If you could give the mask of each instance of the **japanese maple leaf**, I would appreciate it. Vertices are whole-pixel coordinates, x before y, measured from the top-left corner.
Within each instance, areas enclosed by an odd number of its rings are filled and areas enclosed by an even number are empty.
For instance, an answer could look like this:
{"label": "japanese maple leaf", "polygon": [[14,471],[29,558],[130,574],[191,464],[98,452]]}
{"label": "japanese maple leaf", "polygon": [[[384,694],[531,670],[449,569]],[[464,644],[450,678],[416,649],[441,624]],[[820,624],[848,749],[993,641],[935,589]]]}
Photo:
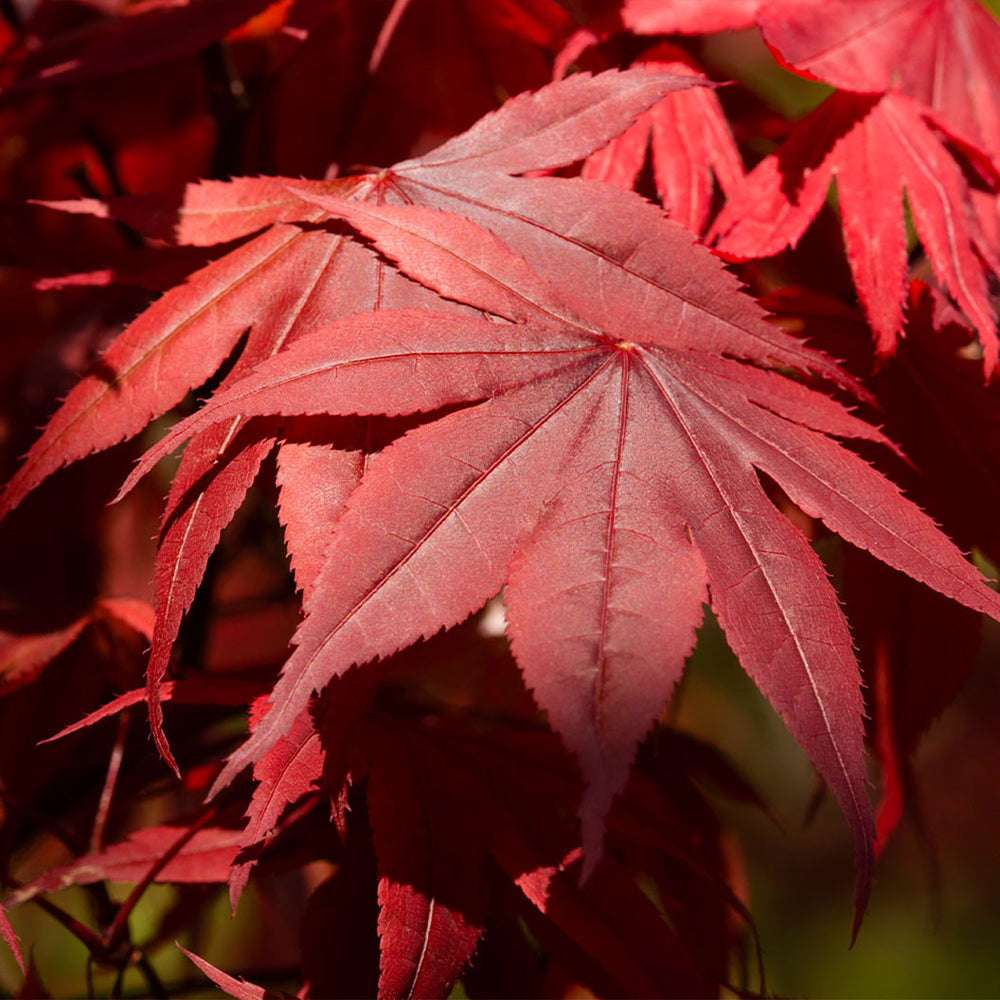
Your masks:
{"label": "japanese maple leaf", "polygon": [[[405,720],[377,720],[366,737],[371,751],[369,807],[379,868],[381,963],[379,996],[443,995],[468,961],[477,942],[490,895],[485,860],[489,854],[523,894],[546,930],[585,950],[591,960],[612,979],[607,993],[650,996],[701,995],[706,988],[677,934],[654,905],[610,857],[605,857],[585,888],[579,885],[580,852],[573,845],[573,825],[553,818],[565,815],[575,779],[561,750],[546,733],[469,733],[447,725],[419,726]],[[567,950],[564,941],[544,941],[551,951]]]}
{"label": "japanese maple leaf", "polygon": [[[657,194],[671,218],[699,234],[703,232],[711,211],[715,180],[726,194],[733,192],[743,175],[742,161],[717,96],[709,88],[696,88],[667,96],[638,118],[634,125],[607,146],[588,157],[581,173],[586,178],[610,182],[627,190],[633,187],[645,164],[648,150],[651,155]],[[687,54],[673,46],[661,44],[645,52],[637,64],[683,75],[700,75],[699,69]]]}
{"label": "japanese maple leaf", "polygon": [[[974,608],[1000,614],[1000,601],[931,521],[878,473],[828,435],[885,440],[833,400],[784,377],[719,355],[719,342],[765,357],[807,351],[776,329],[755,344],[757,308],[692,236],[646,203],[631,237],[643,246],[674,246],[674,257],[699,275],[699,297],[715,302],[714,316],[694,308],[690,299],[669,314],[606,301],[620,276],[615,258],[593,266],[602,296],[565,305],[556,290],[491,235],[461,219],[416,207],[364,206],[326,199],[326,207],[343,215],[417,280],[514,323],[408,310],[353,317],[300,340],[183,422],[144,458],[132,480],[187,437],[240,414],[405,412],[476,402],[408,432],[374,461],[336,526],[291,657],[272,695],[272,709],[225,767],[216,788],[270,748],[332,677],[462,620],[505,584],[512,648],[534,697],[580,762],[587,782],[581,813],[590,868],[599,854],[603,816],[626,777],[636,744],[655,719],[682,671],[705,602],[709,600],[741,661],[828,780],[854,830],[860,871],[858,902],[862,909],[871,868],[872,825],[865,787],[857,667],[845,621],[818,556],[766,497],[756,469],[775,479],[802,508],[877,557]],[[579,202],[616,198],[626,213],[635,197],[578,179]],[[577,274],[563,274],[564,288],[575,287]]]}
{"label": "japanese maple leaf", "polygon": [[[239,420],[226,427],[211,430],[190,448],[170,489],[157,576],[157,626],[149,668],[151,725],[161,756],[177,770],[164,737],[155,690],[166,669],[169,650],[211,552],[274,442],[267,440],[242,441],[238,435]],[[315,276],[278,324],[258,323],[251,329],[251,338],[229,380],[235,380],[265,356],[279,352],[321,315],[327,319],[364,309],[437,304],[437,296],[390,270],[359,245],[322,232],[295,232],[305,243],[294,255],[283,248],[276,277],[284,286],[293,267],[301,280],[304,255]],[[557,124],[563,137],[586,128],[576,145],[591,147],[601,141],[601,131],[615,133],[659,91],[686,88],[694,82],[672,74],[653,74],[654,84],[649,88],[633,75],[622,88],[620,75],[608,74],[593,82],[586,80],[550,95],[550,101],[528,111]],[[312,495],[321,472],[336,472],[326,478],[327,512],[343,501],[361,470],[363,449],[360,442],[343,454],[323,457],[310,448],[281,451],[282,494],[291,494],[300,481]],[[490,164],[490,154],[519,152],[547,165],[554,152],[550,135],[540,144],[533,131],[539,123],[523,111],[519,117],[513,109],[481,126],[494,148],[470,131],[464,138],[494,172],[505,162]],[[429,199],[419,182],[414,188],[382,173],[328,184],[308,184],[290,190],[304,201],[293,208],[308,221],[324,221],[328,214],[308,204],[335,190],[378,202],[402,203]],[[211,229],[213,240],[222,232],[231,237],[247,226],[260,225],[263,210],[252,193],[247,206],[242,192],[236,191],[237,211],[222,230]],[[224,469],[191,499],[191,486],[210,473],[227,448],[231,452]],[[262,194],[272,211],[287,219],[288,205],[273,205],[273,186]],[[293,511],[297,505],[291,495],[281,510]],[[248,246],[273,238],[274,228]],[[560,146],[558,156],[565,162],[569,150]],[[289,523],[292,541],[296,531],[294,517]],[[236,297],[242,302],[247,296],[242,287]]]}
{"label": "japanese maple leaf", "polygon": [[[72,885],[85,885],[105,880],[139,882],[188,832],[181,826],[154,826],[136,831],[125,840],[107,847],[104,851],[84,856],[67,865],[50,869],[10,894],[3,902],[7,908],[18,905],[41,894]],[[214,826],[197,831],[156,874],[155,881],[163,883],[225,883],[238,848],[239,832]]]}
{"label": "japanese maple leaf", "polygon": [[893,352],[902,329],[907,288],[907,252],[903,210],[904,191],[922,242],[938,277],[972,324],[983,347],[987,371],[994,367],[999,356],[995,311],[990,302],[978,228],[971,214],[968,186],[960,166],[942,143],[932,116],[919,103],[894,90],[878,98],[838,92],[796,126],[790,138],[749,173],[714,222],[708,235],[722,252],[742,257],[767,257],[796,244],[822,206],[831,182],[836,178],[844,238],[855,284],[876,338],[877,351],[884,356]]}
{"label": "japanese maple leaf", "polygon": [[388,731],[375,745],[376,753],[367,794],[380,877],[378,885],[380,953],[379,997],[446,996],[468,962],[482,934],[485,921],[485,877],[480,839],[470,835],[468,816],[453,784],[449,795],[438,777],[429,773],[428,760],[408,746],[403,753]]}
{"label": "japanese maple leaf", "polygon": [[950,129],[974,143],[995,159],[1000,157],[1000,25],[979,0],[767,0],[759,14],[759,23],[767,43],[787,66],[847,91],[878,93],[894,88],[926,105]]}
{"label": "japanese maple leaf", "polygon": [[[117,199],[108,204],[90,201],[57,207],[116,218],[155,236],[165,236],[173,218],[176,241],[205,246],[246,236],[266,226],[270,227],[163,296],[120,335],[92,373],[74,388],[5,490],[0,513],[14,507],[39,482],[62,465],[135,434],[218,368],[249,326],[248,340],[228,380],[237,380],[254,365],[290,346],[303,332],[333,318],[368,309],[433,306],[463,311],[460,305],[444,306],[432,291],[404,277],[329,222],[329,212],[309,201],[326,194],[391,203],[463,199],[489,211],[479,194],[504,195],[501,182],[515,183],[508,173],[573,162],[608,141],[665,92],[691,87],[697,81],[669,74],[612,72],[593,78],[581,76],[508,103],[504,109],[428,156],[411,162],[405,180],[385,172],[329,182],[298,182],[295,189],[267,179],[193,185],[180,207],[167,197]],[[236,416],[229,425],[208,430],[188,450],[173,481],[165,515],[157,568],[156,625],[148,673],[150,721],[160,754],[177,769],[165,739],[156,691],[169,661],[170,647],[216,543],[279,437],[242,434],[243,419]],[[292,543],[310,548],[314,534],[295,513],[315,503],[315,483],[324,479],[325,517],[312,518],[313,525],[326,525],[361,472],[364,428],[357,429],[358,440],[335,455],[308,447],[281,448],[279,463],[283,513]],[[540,219],[536,230],[544,238],[548,221]],[[308,590],[311,568],[299,583]],[[313,498],[296,501],[297,488]],[[304,557],[293,556],[298,573]]]}

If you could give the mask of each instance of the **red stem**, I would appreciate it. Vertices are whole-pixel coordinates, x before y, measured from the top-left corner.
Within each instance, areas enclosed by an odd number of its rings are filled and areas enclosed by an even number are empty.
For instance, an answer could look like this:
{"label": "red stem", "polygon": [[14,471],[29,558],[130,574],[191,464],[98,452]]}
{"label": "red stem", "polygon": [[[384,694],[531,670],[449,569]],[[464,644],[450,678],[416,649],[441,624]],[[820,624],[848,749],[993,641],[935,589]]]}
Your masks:
{"label": "red stem", "polygon": [[111,753],[106,776],[97,808],[90,843],[90,853],[99,854],[103,848],[105,830],[111,803],[122,763],[129,722],[129,712],[127,711],[118,716],[116,737]]}
{"label": "red stem", "polygon": [[150,868],[142,880],[134,886],[133,890],[119,908],[114,920],[105,933],[103,943],[106,949],[111,950],[119,941],[126,928],[129,916],[143,894],[156,877],[166,866],[193,838],[197,832],[206,826],[217,815],[218,808],[210,805],[205,811]]}

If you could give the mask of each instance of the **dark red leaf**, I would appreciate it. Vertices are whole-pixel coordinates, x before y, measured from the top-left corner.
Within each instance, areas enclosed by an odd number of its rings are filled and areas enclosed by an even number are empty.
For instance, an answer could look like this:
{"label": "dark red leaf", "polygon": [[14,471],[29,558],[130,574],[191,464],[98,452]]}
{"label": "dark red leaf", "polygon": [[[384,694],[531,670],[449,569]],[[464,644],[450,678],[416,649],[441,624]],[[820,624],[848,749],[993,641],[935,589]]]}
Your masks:
{"label": "dark red leaf", "polygon": [[519,876],[516,880],[518,886],[535,907],[564,933],[583,954],[597,961],[620,985],[619,989],[627,995],[642,997],[680,997],[704,995],[707,989],[681,944],[669,930],[652,900],[632,881],[616,863],[606,856],[582,888],[580,884],[580,856],[574,851],[560,865],[543,867]]}
{"label": "dark red leaf", "polygon": [[380,909],[378,928],[381,941],[379,997],[445,997],[471,956],[483,930],[485,885],[482,869],[482,846],[469,836],[460,796],[449,796],[440,775],[429,774],[427,758],[419,752],[419,745],[398,744],[387,729],[377,738],[369,789],[369,811],[380,876],[378,895]]}
{"label": "dark red leaf", "polygon": [[[377,398],[385,410],[424,409],[494,393],[494,398],[413,430],[374,462],[340,522],[267,718],[227,765],[216,787],[268,748],[331,677],[461,620],[507,582],[513,647],[529,686],[583,766],[589,782],[582,809],[588,870],[598,858],[603,818],[615,792],[623,786],[635,747],[680,676],[711,581],[711,601],[736,652],[833,787],[856,835],[861,913],[871,869],[871,824],[861,746],[861,702],[856,665],[843,616],[816,555],[766,498],[753,468],[775,478],[801,507],[886,561],[977,609],[997,611],[997,599],[930,521],[864,462],[831,441],[827,434],[885,440],[831,400],[772,373],[673,345],[697,328],[668,330],[646,321],[647,336],[608,318],[601,333],[567,324],[549,289],[497,250],[495,239],[460,220],[439,216],[436,241],[425,238],[435,216],[422,209],[343,208],[345,215],[394,255],[406,245],[406,268],[447,296],[473,287],[478,303],[506,305],[514,288],[543,320],[515,326],[430,314],[381,312],[305,338],[180,426],[145,463],[189,434],[236,410],[362,412]],[[680,603],[679,615],[665,619],[658,611],[668,598]],[[773,329],[763,350],[794,345]],[[486,259],[495,260],[493,283],[480,277]],[[450,580],[438,567],[461,565],[462,575]]]}
{"label": "dark red leaf", "polygon": [[[11,893],[3,902],[7,908],[21,904],[39,895],[72,885],[85,885],[100,881],[138,882],[186,834],[184,827],[156,826],[138,830],[126,839],[97,854],[84,856],[67,865],[51,869]],[[154,880],[161,883],[223,883],[228,879],[231,866],[237,853],[240,831],[211,827],[196,832],[173,858],[157,874]]]}
{"label": "dark red leaf", "polygon": [[123,7],[121,14],[113,20],[98,21],[89,26],[56,38],[36,52],[22,68],[20,84],[35,86],[77,81],[97,76],[115,74],[160,63],[193,53],[215,42],[223,35],[263,10],[272,0],[144,0],[144,2]]}
{"label": "dark red leaf", "polygon": [[6,693],[31,682],[44,667],[72,645],[90,623],[90,615],[78,619],[64,628],[48,633],[28,635],[0,635],[0,693]]}

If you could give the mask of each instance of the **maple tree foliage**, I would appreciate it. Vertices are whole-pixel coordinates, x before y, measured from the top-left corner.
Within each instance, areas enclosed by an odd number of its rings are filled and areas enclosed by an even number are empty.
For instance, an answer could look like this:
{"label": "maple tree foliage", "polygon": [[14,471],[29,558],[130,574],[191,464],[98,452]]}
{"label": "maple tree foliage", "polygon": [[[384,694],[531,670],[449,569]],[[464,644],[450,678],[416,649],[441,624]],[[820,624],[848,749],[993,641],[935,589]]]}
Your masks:
{"label": "maple tree foliage", "polygon": [[[915,748],[973,670],[986,615],[1000,621],[1000,598],[968,554],[996,563],[998,294],[1000,254],[996,20],[975,0],[277,0],[71,4],[3,5],[0,118],[13,150],[0,175],[19,232],[0,231],[9,260],[0,285],[14,329],[3,357],[5,471],[0,542],[12,573],[0,605],[0,870],[5,884],[0,933],[30,985],[47,973],[23,962],[16,915],[40,905],[115,974],[112,996],[134,975],[145,995],[180,995],[188,986],[157,971],[156,950],[181,933],[194,968],[229,996],[447,996],[459,981],[467,996],[766,994],[750,895],[719,796],[769,814],[767,799],[715,744],[675,725],[687,665],[710,618],[830,790],[854,839],[854,916],[844,909],[845,942],[861,930],[879,855],[907,813],[921,821]],[[774,54],[773,71],[835,88],[802,119],[782,121],[733,65],[720,70],[705,39],[738,30]],[[202,957],[210,887],[226,887],[234,915],[252,891],[261,906],[261,944],[238,969]],[[176,886],[177,898],[149,943],[134,941],[128,919],[153,882]],[[53,893],[75,885],[88,897],[94,926],[65,911]],[[811,540],[835,546],[844,572],[832,575]],[[866,736],[881,792],[872,809]],[[133,886],[118,903],[106,883]]]}

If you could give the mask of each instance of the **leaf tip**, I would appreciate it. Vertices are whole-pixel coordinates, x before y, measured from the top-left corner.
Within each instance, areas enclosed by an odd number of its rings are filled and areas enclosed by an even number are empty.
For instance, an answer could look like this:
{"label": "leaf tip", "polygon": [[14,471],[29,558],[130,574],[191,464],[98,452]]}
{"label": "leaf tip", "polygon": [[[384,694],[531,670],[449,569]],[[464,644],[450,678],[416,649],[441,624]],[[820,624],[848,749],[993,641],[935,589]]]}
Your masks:
{"label": "leaf tip", "polygon": [[854,898],[854,914],[849,948],[854,947],[869,904],[874,877],[876,849],[876,840],[873,826],[859,834],[856,843],[856,861],[858,868]]}

